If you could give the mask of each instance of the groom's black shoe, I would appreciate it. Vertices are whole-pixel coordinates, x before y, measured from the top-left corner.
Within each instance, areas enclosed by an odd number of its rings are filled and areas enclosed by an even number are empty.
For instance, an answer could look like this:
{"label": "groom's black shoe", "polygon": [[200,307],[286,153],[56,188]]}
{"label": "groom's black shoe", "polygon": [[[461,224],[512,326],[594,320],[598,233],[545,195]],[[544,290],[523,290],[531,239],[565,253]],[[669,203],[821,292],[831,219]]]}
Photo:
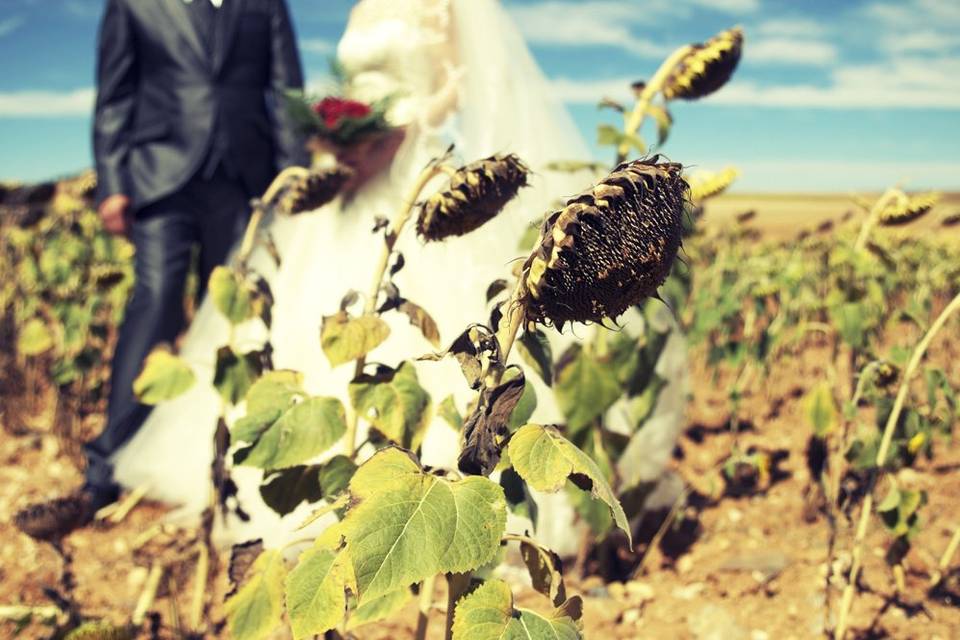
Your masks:
{"label": "groom's black shoe", "polygon": [[115,486],[103,488],[87,485],[69,495],[28,506],[17,513],[14,519],[14,525],[24,533],[37,540],[56,543],[73,531],[90,523],[99,509],[115,501],[119,496],[119,488]]}

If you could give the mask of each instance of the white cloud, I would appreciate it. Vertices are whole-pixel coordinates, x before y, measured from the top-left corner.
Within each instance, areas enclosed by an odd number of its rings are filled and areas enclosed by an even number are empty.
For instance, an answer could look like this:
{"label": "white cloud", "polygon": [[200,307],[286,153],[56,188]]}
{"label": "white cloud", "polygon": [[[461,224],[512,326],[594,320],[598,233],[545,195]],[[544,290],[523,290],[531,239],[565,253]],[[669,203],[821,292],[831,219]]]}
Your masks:
{"label": "white cloud", "polygon": [[905,33],[890,33],[883,40],[883,45],[886,50],[895,53],[914,52],[939,53],[957,48],[960,44],[960,37],[954,29],[948,33],[932,30],[925,30]]}
{"label": "white cloud", "polygon": [[82,19],[96,19],[103,13],[103,3],[96,0],[66,0],[65,7],[69,14]]}
{"label": "white cloud", "polygon": [[945,28],[960,25],[960,4],[944,0],[911,0],[894,2],[877,2],[867,5],[863,9],[863,15],[870,19],[880,22],[899,31],[933,25],[937,25]]}
{"label": "white cloud", "polygon": [[822,24],[814,20],[803,18],[779,18],[764,21],[757,25],[753,31],[759,34],[764,35],[803,37],[818,37],[824,35],[825,29]]}
{"label": "white cloud", "polygon": [[302,39],[299,44],[302,52],[321,55],[329,55],[335,53],[335,43],[329,40],[320,38],[309,38],[307,39]]}
{"label": "white cloud", "polygon": [[757,11],[760,7],[760,0],[687,0],[690,4],[729,13],[747,13]]}
{"label": "white cloud", "polygon": [[25,20],[22,16],[13,16],[0,20],[0,38],[4,37],[9,35],[18,29],[24,24]]}
{"label": "white cloud", "polygon": [[95,96],[94,88],[83,88],[70,91],[20,91],[0,93],[0,117],[44,117],[85,116],[92,113]]}
{"label": "white cloud", "polygon": [[631,28],[643,19],[643,12],[638,6],[628,2],[596,1],[573,3],[550,0],[534,4],[511,7],[510,11],[529,43],[562,46],[609,46],[624,49],[642,57],[660,57],[670,50],[633,35]]}
{"label": "white cloud", "polygon": [[833,64],[837,61],[838,53],[836,46],[831,43],[822,40],[802,39],[787,37],[772,37],[748,42],[744,49],[744,58],[754,64],[793,64],[817,66],[828,66]]}
{"label": "white cloud", "polygon": [[[960,109],[960,77],[955,72],[960,64],[960,57],[943,57],[936,59],[907,58],[883,64],[839,66],[831,71],[829,84],[820,85],[802,83],[767,85],[736,78],[727,86],[705,99],[711,104],[750,106],[809,108],[935,108]],[[598,81],[578,81],[563,77],[552,82],[553,88],[559,98],[568,103],[594,104],[603,96],[626,101],[630,99],[630,83],[634,78],[622,77]]]}
{"label": "white cloud", "polygon": [[565,47],[608,46],[624,50],[644,58],[661,58],[670,53],[677,44],[657,42],[636,35],[655,31],[655,26],[663,22],[665,18],[688,18],[705,9],[734,14],[750,12],[759,8],[759,0],[647,0],[643,1],[609,0],[591,0],[580,2],[553,0],[543,0],[536,3],[510,6],[509,10],[529,43]]}

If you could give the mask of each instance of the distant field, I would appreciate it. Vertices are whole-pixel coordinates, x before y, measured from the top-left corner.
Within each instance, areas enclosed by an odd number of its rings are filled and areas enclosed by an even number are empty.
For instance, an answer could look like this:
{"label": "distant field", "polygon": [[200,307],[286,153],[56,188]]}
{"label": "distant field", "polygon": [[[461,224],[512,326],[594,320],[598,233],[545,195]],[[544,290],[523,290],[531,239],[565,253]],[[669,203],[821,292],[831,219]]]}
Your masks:
{"label": "distant field", "polygon": [[[862,218],[863,214],[849,194],[730,194],[715,198],[708,203],[705,220],[708,226],[731,224],[738,214],[753,210],[758,214],[751,223],[762,231],[766,237],[775,238],[793,237],[802,230],[812,230],[825,221],[831,220],[838,223],[848,211],[858,218]],[[944,195],[941,201],[929,215],[908,227],[913,233],[920,230],[947,234],[953,239],[960,239],[960,225],[949,228],[942,227],[939,222],[945,217],[960,212],[960,191]],[[880,194],[864,194],[872,200]]]}

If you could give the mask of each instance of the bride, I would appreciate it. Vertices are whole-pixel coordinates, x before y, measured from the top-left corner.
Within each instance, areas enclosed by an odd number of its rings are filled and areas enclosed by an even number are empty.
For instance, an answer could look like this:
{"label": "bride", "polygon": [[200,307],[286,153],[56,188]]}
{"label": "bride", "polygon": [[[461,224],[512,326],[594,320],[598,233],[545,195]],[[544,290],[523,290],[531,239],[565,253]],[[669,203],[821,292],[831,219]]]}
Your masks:
{"label": "bride", "polygon": [[[589,151],[563,106],[555,99],[514,24],[496,0],[362,0],[354,6],[336,54],[347,76],[346,96],[369,103],[393,95],[387,119],[404,130],[403,140],[387,169],[363,183],[350,200],[339,199],[314,212],[270,221],[268,226],[283,262],[271,275],[270,259],[262,255],[254,267],[268,275],[275,298],[271,335],[275,368],[302,371],[307,392],[338,397],[349,407],[346,391],[353,369],[347,365],[331,369],[320,348],[319,329],[323,316],[334,314],[346,292],[366,290],[383,242],[373,230],[377,216],[390,217],[424,165],[452,144],[464,163],[500,152],[515,152],[532,170],[530,184],[499,216],[468,236],[424,244],[411,232],[401,236],[397,246],[407,265],[393,278],[403,296],[425,308],[437,322],[443,344],[447,344],[471,322],[484,322],[488,315],[483,293],[491,281],[508,275],[512,262],[523,254],[516,244],[531,221],[538,220],[558,199],[577,193],[590,183],[591,175],[550,173],[545,166],[552,160],[589,157]],[[148,485],[150,497],[182,506],[184,515],[197,515],[207,504],[213,432],[220,409],[219,397],[209,385],[198,384],[186,395],[157,407],[143,428],[115,457],[115,480],[128,487]],[[268,510],[257,493],[261,471],[237,467],[231,472],[240,487],[240,503],[253,516],[248,524],[229,522],[228,539],[264,537],[267,544],[281,544],[303,519],[305,506],[282,519]],[[217,346],[227,343],[228,327],[208,301],[200,307],[182,345],[182,356],[196,368],[198,380],[211,380]],[[682,402],[682,369],[666,373],[678,381],[656,428],[650,428],[649,468],[639,472],[648,479],[660,476],[676,437]],[[474,393],[467,388],[455,362],[416,363],[421,385],[430,392],[434,408],[451,393],[462,413]],[[404,317],[386,313],[392,335],[370,355],[372,360],[394,364],[434,350]],[[540,497],[539,535],[562,550],[571,550],[573,513],[560,497]],[[458,434],[439,417],[432,418],[424,440],[423,463],[455,468]],[[534,421],[563,422],[548,386],[531,374],[539,402]]]}

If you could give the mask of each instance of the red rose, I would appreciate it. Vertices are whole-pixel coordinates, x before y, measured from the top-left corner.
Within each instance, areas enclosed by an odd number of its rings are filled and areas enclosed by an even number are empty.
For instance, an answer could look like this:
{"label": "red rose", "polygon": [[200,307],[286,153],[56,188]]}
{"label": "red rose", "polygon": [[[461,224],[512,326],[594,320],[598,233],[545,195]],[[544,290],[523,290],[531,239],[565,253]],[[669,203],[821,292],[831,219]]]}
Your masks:
{"label": "red rose", "polygon": [[366,104],[359,102],[336,97],[327,97],[322,100],[313,106],[314,111],[319,115],[327,129],[334,129],[339,125],[341,118],[361,118],[371,114],[371,108]]}

